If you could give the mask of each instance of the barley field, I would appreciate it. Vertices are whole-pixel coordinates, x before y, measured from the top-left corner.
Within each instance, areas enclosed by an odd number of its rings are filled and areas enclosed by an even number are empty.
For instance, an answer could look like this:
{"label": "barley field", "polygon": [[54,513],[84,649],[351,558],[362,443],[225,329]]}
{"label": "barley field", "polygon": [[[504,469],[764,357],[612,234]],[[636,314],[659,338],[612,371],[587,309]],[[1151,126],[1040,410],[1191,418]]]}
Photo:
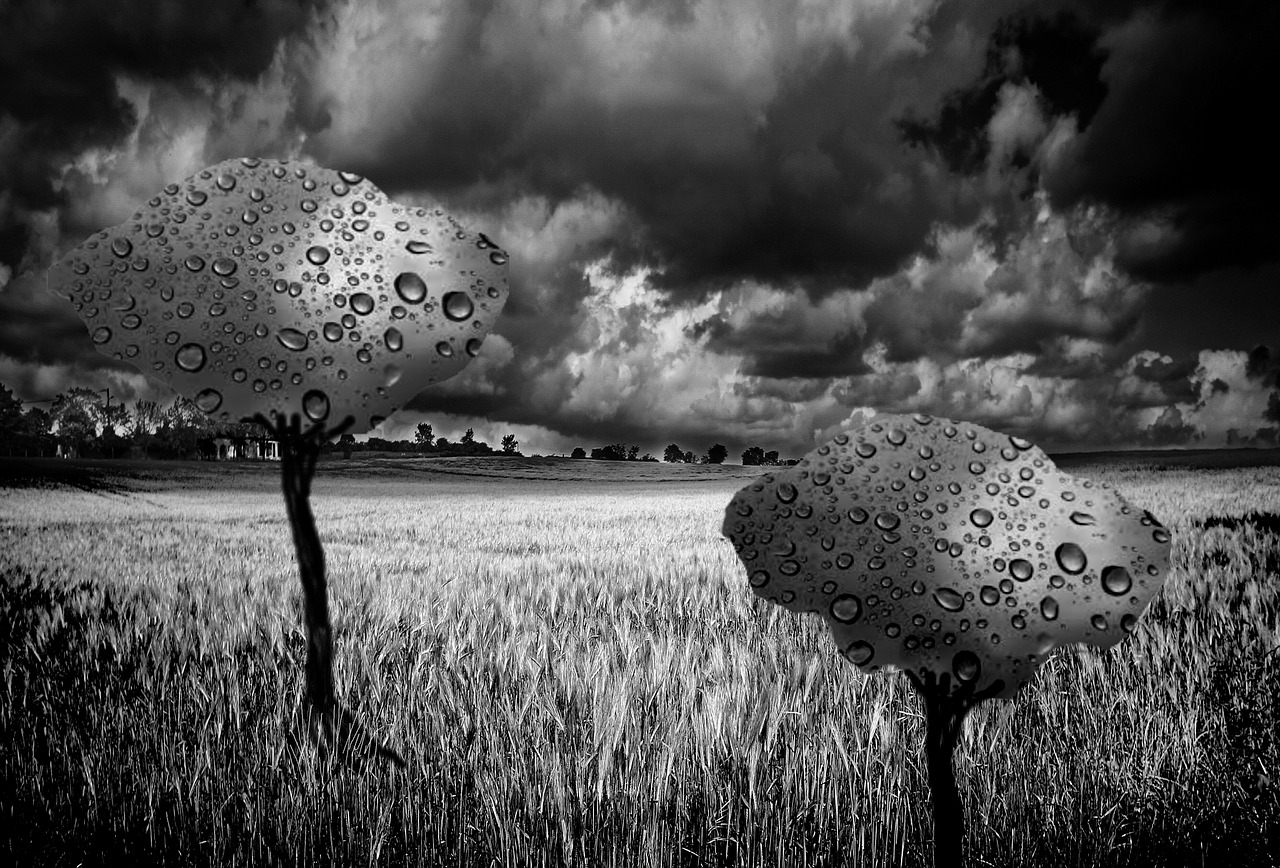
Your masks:
{"label": "barley field", "polygon": [[[731,545],[718,533],[726,502],[759,468],[523,460],[322,460],[311,497],[328,564],[340,697],[408,759],[408,768],[345,768],[317,760],[297,721],[304,650],[297,571],[275,464],[7,461],[0,473],[0,860],[14,865],[864,866],[930,865],[932,838],[919,702],[901,672],[865,677],[841,658],[819,616],[797,617],[753,596]],[[1112,484],[1173,531],[1172,573],[1133,635],[1107,653],[1081,647],[1058,651],[1016,700],[987,702],[970,714],[954,761],[967,819],[967,857],[971,866],[1280,865],[1280,469],[1078,459],[1063,469]]]}

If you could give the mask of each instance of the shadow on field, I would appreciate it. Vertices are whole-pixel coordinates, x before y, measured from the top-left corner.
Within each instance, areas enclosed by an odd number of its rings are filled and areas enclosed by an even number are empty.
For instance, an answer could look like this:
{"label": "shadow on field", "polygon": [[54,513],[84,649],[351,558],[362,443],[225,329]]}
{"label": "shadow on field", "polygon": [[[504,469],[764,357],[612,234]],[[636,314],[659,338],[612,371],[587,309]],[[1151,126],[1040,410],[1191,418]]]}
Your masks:
{"label": "shadow on field", "polygon": [[130,490],[120,484],[121,468],[114,462],[68,460],[53,458],[0,458],[0,488],[31,488],[54,489],[60,487],[74,488],[90,493],[129,494]]}

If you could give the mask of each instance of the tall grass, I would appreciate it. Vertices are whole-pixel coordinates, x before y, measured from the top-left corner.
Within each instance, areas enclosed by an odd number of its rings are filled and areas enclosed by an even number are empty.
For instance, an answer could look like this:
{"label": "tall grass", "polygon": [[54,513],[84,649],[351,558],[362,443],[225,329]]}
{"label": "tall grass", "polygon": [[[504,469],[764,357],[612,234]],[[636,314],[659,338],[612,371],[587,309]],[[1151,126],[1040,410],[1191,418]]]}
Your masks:
{"label": "tall grass", "polygon": [[[119,481],[112,491],[0,489],[0,859],[50,865],[128,858],[139,864],[303,864],[723,866],[927,865],[931,835],[917,701],[901,674],[865,677],[839,658],[820,618],[797,618],[753,596],[719,522],[741,475],[688,483],[414,478],[320,468],[312,501],[327,556],[337,643],[337,689],[375,732],[403,750],[410,770],[333,768],[297,742],[303,639],[290,534],[272,470],[220,478],[188,470],[176,485],[153,473]],[[1279,537],[1255,526],[1201,527],[1208,512],[1280,512],[1280,468],[1162,474],[1119,468],[1106,477],[1174,530],[1173,572],[1134,636],[1104,654],[1085,647],[1058,652],[1015,701],[985,703],[970,714],[956,759],[973,865],[1276,865],[1280,851]]]}

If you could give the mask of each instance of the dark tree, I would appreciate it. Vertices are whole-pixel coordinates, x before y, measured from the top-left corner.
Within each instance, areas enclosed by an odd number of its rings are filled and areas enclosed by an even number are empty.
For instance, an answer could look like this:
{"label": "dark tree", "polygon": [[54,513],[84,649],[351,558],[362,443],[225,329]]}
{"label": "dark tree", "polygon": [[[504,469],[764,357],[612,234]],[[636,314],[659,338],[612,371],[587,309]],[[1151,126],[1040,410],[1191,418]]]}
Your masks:
{"label": "dark tree", "polygon": [[622,461],[627,459],[627,448],[625,444],[617,443],[602,447],[593,448],[591,452],[591,458],[599,460]]}
{"label": "dark tree", "polygon": [[467,428],[460,441],[461,444],[468,446],[475,443],[473,428]]}
{"label": "dark tree", "polygon": [[670,463],[678,463],[686,461],[685,454],[677,444],[672,443],[665,448],[663,456],[663,461]]}
{"label": "dark tree", "polygon": [[583,459],[587,457],[586,451],[581,447],[575,447],[572,451],[570,457],[576,459]]}
{"label": "dark tree", "polygon": [[352,449],[356,441],[355,436],[348,432],[342,434],[339,440],[344,459],[349,459],[351,455]]}
{"label": "dark tree", "polygon": [[628,449],[627,456],[627,460],[636,461],[639,453],[639,445],[633,444]]}
{"label": "dark tree", "polygon": [[727,448],[721,444],[714,444],[708,451],[706,455],[706,463],[713,464],[721,464],[727,458],[728,452]]}
{"label": "dark tree", "polygon": [[431,447],[433,440],[433,428],[431,424],[423,421],[416,426],[415,441],[420,447],[428,449]]}
{"label": "dark tree", "polygon": [[696,463],[694,454],[690,451],[685,451],[683,457],[684,464],[685,463],[691,464]]}
{"label": "dark tree", "polygon": [[772,450],[765,453],[763,464],[767,465],[777,465],[779,462],[779,454],[776,450]]}
{"label": "dark tree", "polygon": [[764,464],[765,460],[765,454],[763,449],[757,446],[753,446],[742,452],[742,464],[745,466],[758,466]]}
{"label": "dark tree", "polygon": [[518,442],[513,434],[510,433],[502,437],[501,444],[503,454],[517,454]]}

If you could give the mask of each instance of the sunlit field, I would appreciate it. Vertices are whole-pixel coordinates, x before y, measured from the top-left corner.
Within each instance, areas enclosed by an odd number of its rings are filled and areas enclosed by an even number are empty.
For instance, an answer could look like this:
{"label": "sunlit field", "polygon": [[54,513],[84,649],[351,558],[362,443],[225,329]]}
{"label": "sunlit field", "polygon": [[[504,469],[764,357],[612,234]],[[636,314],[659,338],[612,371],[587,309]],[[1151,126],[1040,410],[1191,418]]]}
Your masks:
{"label": "sunlit field", "polygon": [[[350,769],[319,761],[296,721],[304,646],[297,572],[276,464],[5,462],[0,497],[0,864],[620,866],[857,866],[930,864],[932,836],[918,700],[901,672],[865,677],[840,657],[819,616],[798,617],[753,596],[732,546],[718,532],[729,497],[764,468],[590,462],[352,458],[321,461],[311,499],[329,567],[339,694],[410,766]],[[1080,647],[1057,652],[1016,700],[987,702],[970,714],[956,758],[971,865],[1280,865],[1280,466],[1203,470],[1148,461],[1071,463],[1069,472],[1109,482],[1173,530],[1172,573],[1133,635],[1106,653]]]}

